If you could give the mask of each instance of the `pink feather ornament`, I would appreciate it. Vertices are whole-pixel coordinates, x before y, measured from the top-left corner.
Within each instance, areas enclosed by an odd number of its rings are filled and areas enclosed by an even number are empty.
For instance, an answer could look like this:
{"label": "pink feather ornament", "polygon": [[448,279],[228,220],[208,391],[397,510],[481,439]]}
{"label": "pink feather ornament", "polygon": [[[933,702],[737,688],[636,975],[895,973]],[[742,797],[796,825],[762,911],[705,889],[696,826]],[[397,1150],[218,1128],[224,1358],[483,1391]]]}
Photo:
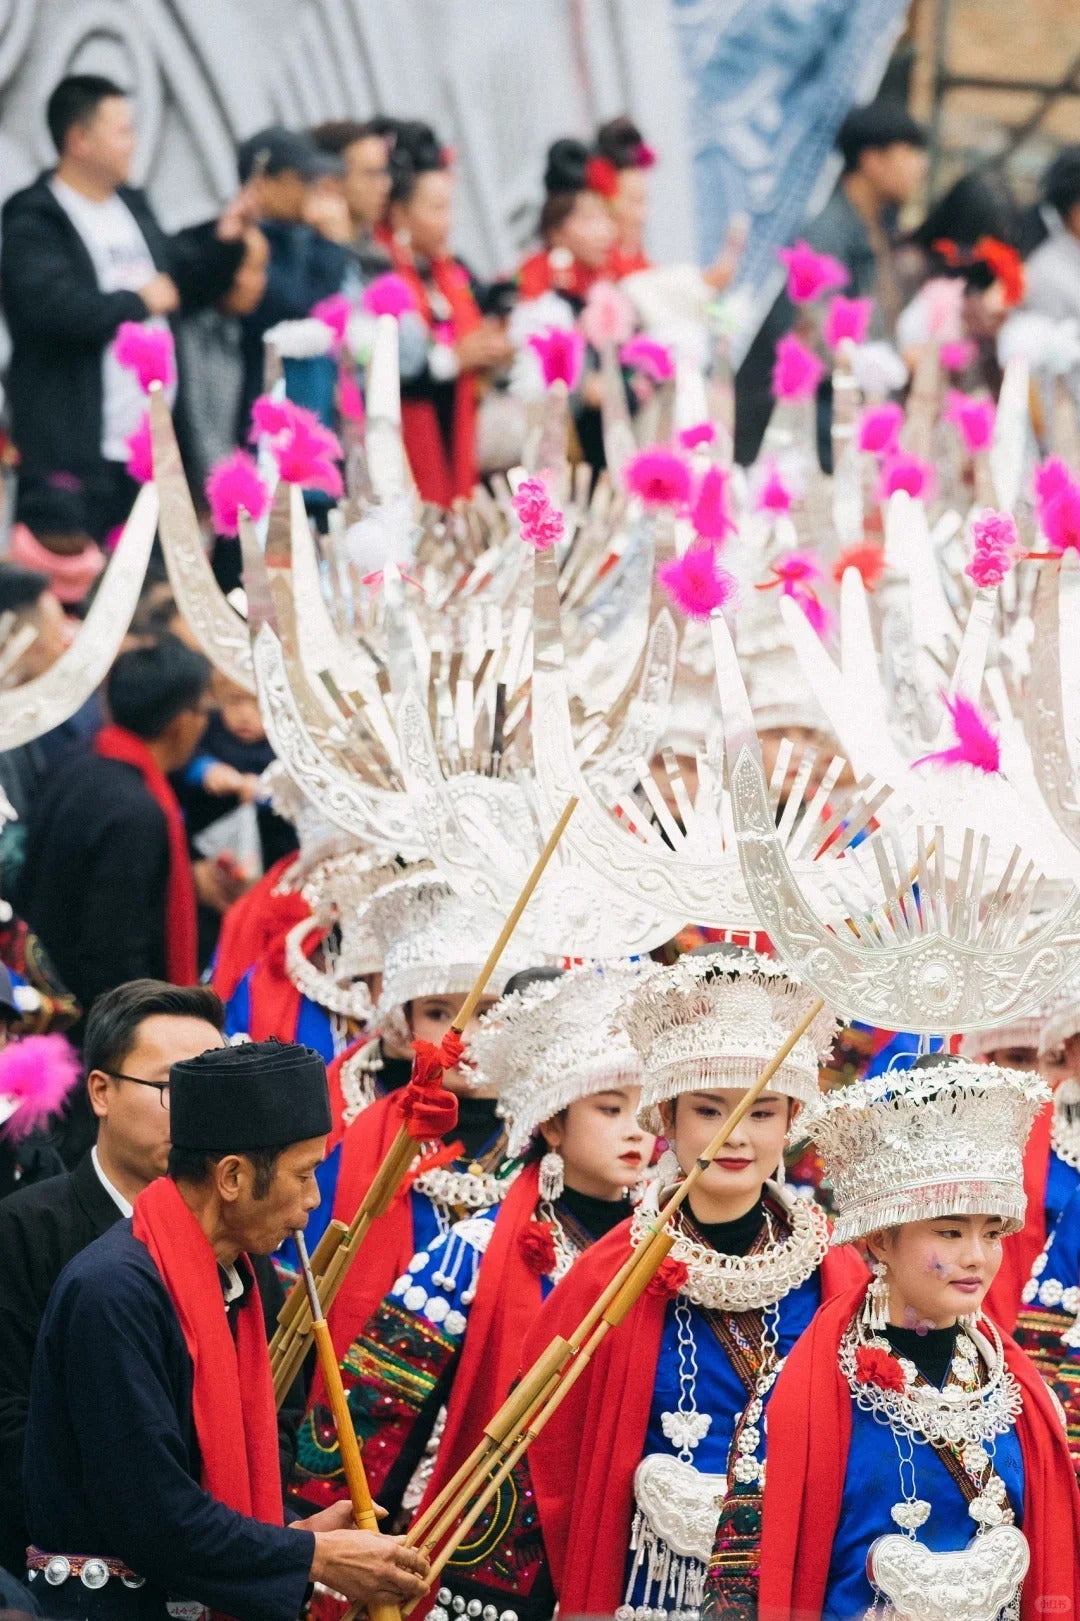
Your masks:
{"label": "pink feather ornament", "polygon": [[691,476],[689,467],[678,455],[662,446],[653,446],[641,451],[627,462],[624,468],[624,480],[628,491],[649,507],[670,506],[682,509],[687,505],[691,494]]}
{"label": "pink feather ornament", "polygon": [[340,347],[344,341],[352,309],[350,301],[343,293],[337,293],[324,298],[313,305],[309,312],[310,317],[320,321],[329,328],[332,333],[335,347]]}
{"label": "pink feather ornament", "polygon": [[831,615],[817,594],[817,587],[824,581],[824,573],[818,560],[809,552],[793,550],[780,555],[769,567],[774,579],[759,584],[756,589],[767,590],[779,586],[784,594],[796,602],[819,637],[825,637],[831,628]]}
{"label": "pink feather ornament", "polygon": [[704,473],[690,512],[690,518],[697,535],[703,540],[719,542],[736,529],[728,507],[728,474],[718,466],[712,466]]}
{"label": "pink feather ornament", "polygon": [[973,555],[964,572],[980,588],[997,586],[1006,577],[1021,554],[1022,548],[1015,522],[1010,514],[985,508],[975,519],[972,525]]}
{"label": "pink feather ornament", "polygon": [[622,365],[642,373],[658,384],[670,380],[675,374],[675,365],[670,348],[644,336],[637,336],[622,346],[618,355]]}
{"label": "pink feather ornament", "polygon": [[585,338],[579,331],[550,327],[541,332],[530,334],[527,340],[528,345],[539,358],[545,387],[549,388],[558,382],[564,383],[569,393],[575,389],[580,379],[584,364],[585,350]]}
{"label": "pink feather ornament", "polygon": [[775,399],[797,401],[812,399],[825,373],[824,363],[794,335],[786,334],[777,342],[775,363],[772,374],[772,391]]}
{"label": "pink feather ornament", "polygon": [[995,408],[991,400],[972,397],[957,391],[950,391],[943,414],[944,419],[956,427],[969,453],[974,454],[987,450],[992,442],[995,418]]}
{"label": "pink feather ornament", "polygon": [[1080,550],[1080,487],[1070,481],[1060,492],[1045,502],[1040,513],[1041,526],[1052,551],[1062,555],[1069,548]]}
{"label": "pink feather ornament", "polygon": [[562,540],[565,528],[563,514],[552,504],[546,485],[539,477],[522,480],[512,498],[512,505],[519,519],[521,538],[539,551],[549,549]]}
{"label": "pink feather ornament", "polygon": [[857,427],[856,445],[860,451],[880,456],[892,455],[899,447],[899,438],[904,422],[904,412],[900,405],[892,402],[869,408],[863,412]]}
{"label": "pink feather ornament", "polygon": [[767,512],[774,515],[781,515],[790,512],[793,504],[793,494],[783,479],[775,461],[769,461],[766,465],[765,477],[758,490],[754,502],[755,510]]}
{"label": "pink feather ornament", "polygon": [[124,368],[134,372],[141,389],[147,393],[154,382],[168,388],[176,379],[175,346],[171,331],[166,327],[151,326],[140,322],[129,321],[119,324],[112,347],[116,360]]}
{"label": "pink feather ornament", "polygon": [[416,309],[416,302],[410,287],[403,277],[391,272],[375,278],[364,290],[361,300],[361,308],[371,316],[389,315],[398,319],[407,312]]}
{"label": "pink feather ornament", "polygon": [[294,424],[305,415],[312,421],[317,420],[312,412],[307,412],[286,398],[275,399],[269,395],[261,395],[253,402],[251,416],[252,424],[248,439],[252,442],[263,436],[273,439],[291,430]]}
{"label": "pink feather ornament", "polygon": [[846,286],[850,280],[850,272],[840,261],[830,255],[817,252],[804,240],[799,240],[791,247],[778,250],[777,257],[786,265],[788,273],[787,292],[792,302],[799,305],[813,302],[826,293]]}
{"label": "pink feather ornament", "polygon": [[837,294],[831,301],[828,307],[822,329],[824,340],[834,350],[843,341],[847,340],[857,345],[864,343],[872,315],[874,301],[870,298],[847,298]]}
{"label": "pink feather ornament", "polygon": [[603,280],[594,284],[588,295],[579,320],[579,328],[587,340],[595,349],[600,350],[607,345],[618,347],[632,337],[636,319],[634,307],[628,297],[612,282]]}
{"label": "pink feather ornament", "polygon": [[343,419],[363,424],[365,417],[365,406],[363,396],[351,371],[343,369],[339,375],[338,386],[338,408]]}
{"label": "pink feather ornament", "polygon": [[735,577],[717,565],[714,548],[707,544],[693,546],[681,556],[661,564],[657,570],[657,578],[676,607],[691,619],[707,619],[714,610],[721,608],[733,598],[737,589]]}
{"label": "pink feather ornament", "polygon": [[204,483],[214,531],[220,535],[237,536],[240,510],[244,509],[255,523],[264,516],[270,504],[270,493],[260,476],[253,456],[241,449],[237,449],[214,465]]}
{"label": "pink feather ornament", "polygon": [[714,424],[708,421],[703,421],[681,430],[678,435],[679,444],[685,449],[692,450],[715,442],[716,436],[716,430]]}
{"label": "pink feather ornament", "polygon": [[144,413],[136,429],[125,441],[128,454],[126,469],[131,478],[142,485],[153,480],[153,452],[149,414]]}
{"label": "pink feather ornament", "polygon": [[940,343],[939,355],[942,366],[949,372],[963,372],[976,360],[978,351],[976,346],[971,340],[962,339]]}
{"label": "pink feather ornament", "polygon": [[883,502],[899,490],[905,491],[914,499],[931,499],[936,485],[936,478],[933,466],[903,451],[897,451],[884,462],[878,482],[877,495],[879,502]]}
{"label": "pink feather ornament", "polygon": [[915,766],[930,762],[943,765],[968,764],[987,774],[1000,772],[1000,744],[986,717],[971,700],[959,694],[952,698],[943,693],[943,700],[951,718],[956,742],[952,747],[928,753],[913,762]]}
{"label": "pink feather ornament", "polygon": [[323,491],[332,498],[339,498],[344,492],[342,476],[334,460],[342,456],[342,448],[336,436],[306,411],[303,417],[274,443],[273,452],[281,479],[286,482]]}
{"label": "pink feather ornament", "polygon": [[0,1115],[5,1112],[3,1105],[15,1099],[17,1107],[0,1125],[0,1135],[17,1143],[45,1125],[50,1118],[56,1115],[79,1079],[80,1066],[74,1051],[61,1034],[33,1035],[11,1043],[0,1054]]}

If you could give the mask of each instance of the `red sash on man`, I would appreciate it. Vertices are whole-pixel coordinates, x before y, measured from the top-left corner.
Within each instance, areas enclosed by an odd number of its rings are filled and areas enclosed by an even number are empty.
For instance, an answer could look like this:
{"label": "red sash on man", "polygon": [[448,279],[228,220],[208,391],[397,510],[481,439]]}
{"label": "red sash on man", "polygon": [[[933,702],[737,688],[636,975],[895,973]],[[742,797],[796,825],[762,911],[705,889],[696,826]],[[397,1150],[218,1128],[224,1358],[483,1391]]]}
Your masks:
{"label": "red sash on man", "polygon": [[217,1260],[210,1244],[172,1179],[161,1178],[144,1189],[135,1202],[132,1234],[148,1248],[175,1309],[193,1366],[193,1415],[201,1462],[201,1484],[208,1494],[232,1510],[280,1526],[283,1518],[276,1412],[264,1320],[258,1290],[251,1287],[237,1314],[235,1342],[225,1312]]}
{"label": "red sash on man", "polygon": [[[660,1289],[645,1291],[624,1322],[609,1335],[556,1414],[529,1449],[528,1459],[552,1575],[562,1614],[612,1614],[623,1600],[625,1561],[633,1512],[633,1476],[644,1450],[668,1295]],[[523,1346],[521,1364],[528,1368],[557,1335],[570,1335],[630,1253],[627,1222],[592,1245],[546,1302]],[[865,1279],[865,1268],[852,1249],[829,1250],[820,1268],[823,1299],[850,1287],[857,1273]]]}
{"label": "red sash on man", "polygon": [[[469,497],[477,481],[476,448],[477,389],[475,373],[461,370],[455,380],[452,434],[448,453],[434,403],[430,399],[405,397],[401,401],[402,434],[409,463],[422,500],[449,507],[456,497]],[[430,261],[429,278],[450,308],[450,338],[455,345],[481,325],[482,319],[466,272],[456,259],[447,257]],[[410,255],[388,234],[380,237],[389,250],[397,273],[408,283],[417,309],[429,330],[437,325],[426,282],[418,273]]]}
{"label": "red sash on man", "polygon": [[170,982],[177,985],[194,985],[198,975],[196,898],[183,815],[173,790],[145,741],[123,727],[108,724],[95,736],[94,749],[99,756],[133,766],[139,773],[147,791],[161,810],[166,820],[169,860],[165,907],[165,935],[164,946],[166,974]]}
{"label": "red sash on man", "polygon": [[[865,1284],[824,1304],[787,1359],[769,1402],[768,1453],[760,1561],[759,1621],[800,1621],[822,1613],[834,1538],[840,1514],[852,1424],[852,1396],[839,1367],[839,1344],[865,1294]],[[1023,1530],[1031,1551],[1031,1564],[1021,1593],[1021,1621],[1044,1621],[1045,1615],[1080,1616],[1080,1499],[1062,1426],[1050,1395],[1033,1365],[1011,1339],[1004,1338],[1006,1363],[1022,1390],[1023,1410],[1017,1423],[1024,1468]]]}

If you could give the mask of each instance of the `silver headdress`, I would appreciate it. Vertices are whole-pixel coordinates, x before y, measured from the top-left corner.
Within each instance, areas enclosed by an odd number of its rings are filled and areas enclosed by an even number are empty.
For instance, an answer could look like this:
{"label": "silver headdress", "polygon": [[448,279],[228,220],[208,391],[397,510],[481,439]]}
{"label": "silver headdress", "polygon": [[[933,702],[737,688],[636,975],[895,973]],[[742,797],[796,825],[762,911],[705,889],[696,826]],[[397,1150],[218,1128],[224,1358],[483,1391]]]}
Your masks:
{"label": "silver headdress", "polygon": [[823,1154],[838,1210],[832,1242],[840,1245],[895,1225],[949,1215],[996,1215],[1010,1233],[1023,1226],[1026,1204],[1023,1176],[1023,1151],[1036,1114],[1051,1094],[1038,1075],[963,1060],[883,1074],[824,1093],[799,1123]]}
{"label": "silver headdress", "polygon": [[1041,1009],[1042,1023],[1038,1044],[1040,1054],[1048,1054],[1056,1051],[1072,1036],[1080,1032],[1080,976],[1073,976],[1062,984]]}
{"label": "silver headdress", "polygon": [[[688,955],[646,977],[625,1000],[617,1016],[645,1064],[639,1119],[644,1128],[657,1134],[662,1128],[658,1105],[687,1092],[712,1088],[744,1088],[752,1084],[815,1001],[815,995],[778,965],[752,951],[735,955]],[[818,1069],[836,1034],[837,1020],[824,1008],[773,1076],[769,1089],[808,1104],[819,1092]]]}
{"label": "silver headdress", "polygon": [[[494,913],[456,895],[445,882],[429,872],[417,872],[385,886],[372,899],[362,919],[378,943],[383,953],[383,983],[376,1016],[380,1019],[414,998],[442,995],[465,995],[470,991],[499,932],[502,920]],[[499,995],[508,979],[516,972],[545,960],[519,927],[511,939],[487,987],[489,994]]]}
{"label": "silver headdress", "polygon": [[[367,1022],[374,1009],[365,978],[383,969],[383,944],[369,924],[368,906],[379,890],[405,876],[400,865],[382,858],[376,853],[351,849],[328,855],[307,870],[299,889],[311,910],[311,916],[295,924],[285,939],[285,969],[293,984],[311,1000],[328,1010]],[[307,958],[303,945],[313,929],[335,926],[337,931],[321,946],[322,968]]]}
{"label": "silver headdress", "polygon": [[616,1009],[645,970],[620,963],[600,970],[590,967],[575,968],[558,979],[538,982],[505,996],[484,1018],[469,1044],[476,1084],[495,1086],[499,1096],[498,1112],[508,1123],[508,1158],[518,1158],[525,1151],[536,1128],[574,1101],[611,1087],[640,1084],[642,1077],[642,1061],[625,1032],[612,1025]]}

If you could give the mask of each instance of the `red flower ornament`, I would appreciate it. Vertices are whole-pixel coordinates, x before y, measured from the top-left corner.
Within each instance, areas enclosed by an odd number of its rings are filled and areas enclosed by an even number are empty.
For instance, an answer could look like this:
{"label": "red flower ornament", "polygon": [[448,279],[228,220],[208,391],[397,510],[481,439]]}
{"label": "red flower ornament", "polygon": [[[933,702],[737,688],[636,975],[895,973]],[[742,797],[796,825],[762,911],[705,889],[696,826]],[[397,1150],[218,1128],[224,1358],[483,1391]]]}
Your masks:
{"label": "red flower ornament", "polygon": [[673,1299],[685,1285],[689,1275],[687,1266],[684,1262],[676,1260],[669,1255],[662,1262],[647,1287],[647,1292],[653,1295],[660,1295]]}
{"label": "red flower ornament", "polygon": [[882,1390],[901,1392],[906,1388],[905,1374],[898,1361],[890,1354],[876,1347],[858,1346],[855,1355],[855,1372],[856,1382],[861,1385],[873,1385]]}
{"label": "red flower ornament", "polygon": [[523,1227],[518,1240],[520,1252],[527,1267],[538,1276],[552,1275],[556,1262],[556,1252],[551,1223],[537,1221],[533,1218]]}

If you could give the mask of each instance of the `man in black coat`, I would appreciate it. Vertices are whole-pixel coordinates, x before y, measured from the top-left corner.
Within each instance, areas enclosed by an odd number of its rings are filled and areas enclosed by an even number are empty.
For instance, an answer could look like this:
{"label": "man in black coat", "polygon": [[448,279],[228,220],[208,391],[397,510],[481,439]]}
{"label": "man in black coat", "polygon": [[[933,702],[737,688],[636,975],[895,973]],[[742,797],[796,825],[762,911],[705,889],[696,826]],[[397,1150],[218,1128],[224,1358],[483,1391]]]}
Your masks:
{"label": "man in black coat", "polygon": [[[24,1578],[27,1539],[22,1490],[22,1466],[33,1357],[40,1324],[52,1286],[69,1260],[127,1215],[141,1189],[166,1170],[170,1143],[167,1081],[172,1064],[221,1045],[225,1009],[209,987],[174,987],[151,979],[125,984],[99,1000],[88,1023],[85,1045],[86,1087],[99,1130],[95,1147],[69,1172],[0,1199],[0,1565]],[[281,1408],[279,1449],[284,1482],[292,1466],[296,1425],[304,1407],[300,1383]],[[253,1258],[268,1331],[272,1332],[283,1295],[269,1260]]]}
{"label": "man in black coat", "polygon": [[21,456],[17,514],[54,550],[80,551],[88,536],[99,541],[128,514],[136,487],[126,473],[125,439],[136,429],[145,404],[134,376],[120,367],[108,350],[121,322],[157,321],[216,302],[227,292],[242,256],[243,209],[232,204],[219,221],[168,237],[162,230],[143,194],[127,185],[136,140],[130,105],[119,86],[96,75],[73,75],[60,82],[49,99],[47,117],[58,155],[57,167],[5,202],[0,225],[0,299],[13,342],[8,382],[14,442]]}

